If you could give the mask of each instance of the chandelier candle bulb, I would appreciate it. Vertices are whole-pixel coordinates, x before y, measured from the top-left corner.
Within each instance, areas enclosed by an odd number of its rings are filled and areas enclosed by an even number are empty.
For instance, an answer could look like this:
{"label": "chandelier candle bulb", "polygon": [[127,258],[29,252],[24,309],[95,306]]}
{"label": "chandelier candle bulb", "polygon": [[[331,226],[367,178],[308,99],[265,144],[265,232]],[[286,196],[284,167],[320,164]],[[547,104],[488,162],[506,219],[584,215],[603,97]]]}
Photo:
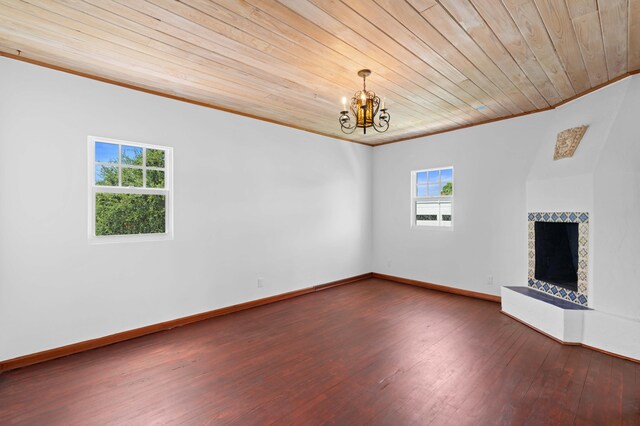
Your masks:
{"label": "chandelier candle bulb", "polygon": [[347,109],[346,97],[342,99],[343,103],[343,109],[340,114],[339,121],[342,132],[349,134],[353,133],[358,127],[362,128],[365,135],[367,132],[367,128],[371,127],[379,133],[385,132],[389,129],[390,114],[386,111],[385,104],[385,99],[381,99],[373,91],[367,90],[366,83],[366,78],[371,75],[371,71],[367,69],[363,69],[357,73],[363,80],[363,88],[355,93],[350,101],[350,110]]}

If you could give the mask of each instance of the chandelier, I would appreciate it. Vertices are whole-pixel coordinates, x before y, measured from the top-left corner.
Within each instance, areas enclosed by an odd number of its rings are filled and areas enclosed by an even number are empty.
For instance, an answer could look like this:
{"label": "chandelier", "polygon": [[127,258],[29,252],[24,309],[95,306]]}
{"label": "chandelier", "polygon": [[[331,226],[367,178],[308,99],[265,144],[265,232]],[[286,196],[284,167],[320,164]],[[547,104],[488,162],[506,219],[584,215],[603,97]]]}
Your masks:
{"label": "chandelier", "polygon": [[[358,70],[358,76],[362,77],[363,81],[363,89],[355,93],[351,99],[349,105],[349,109],[347,109],[347,97],[342,97],[342,108],[339,119],[342,131],[347,134],[351,134],[358,128],[362,128],[365,135],[367,131],[367,128],[371,127],[378,132],[382,133],[388,130],[389,126],[390,115],[385,107],[385,102],[378,97],[373,91],[368,91],[366,87],[366,79],[371,73],[369,69]],[[352,121],[353,116],[354,122]]]}

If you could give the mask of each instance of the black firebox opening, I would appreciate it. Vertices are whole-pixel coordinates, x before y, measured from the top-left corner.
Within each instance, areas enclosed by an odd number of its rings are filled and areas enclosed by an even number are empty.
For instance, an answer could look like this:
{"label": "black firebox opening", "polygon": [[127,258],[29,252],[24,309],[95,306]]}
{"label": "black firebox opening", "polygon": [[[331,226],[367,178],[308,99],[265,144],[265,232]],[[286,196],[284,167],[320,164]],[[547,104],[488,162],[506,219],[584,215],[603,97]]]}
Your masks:
{"label": "black firebox opening", "polygon": [[577,291],[578,251],[578,223],[549,222],[535,222],[535,279],[553,284],[571,290]]}

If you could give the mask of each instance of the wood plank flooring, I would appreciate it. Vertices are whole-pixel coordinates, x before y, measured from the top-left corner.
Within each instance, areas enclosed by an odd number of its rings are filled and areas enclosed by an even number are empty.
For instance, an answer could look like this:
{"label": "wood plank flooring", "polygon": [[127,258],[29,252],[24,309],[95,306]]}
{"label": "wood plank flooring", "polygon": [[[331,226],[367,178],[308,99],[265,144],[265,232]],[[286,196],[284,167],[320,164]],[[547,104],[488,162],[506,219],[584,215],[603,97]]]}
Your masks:
{"label": "wood plank flooring", "polygon": [[373,279],[363,281],[182,327],[9,372],[0,375],[0,424],[50,424],[387,424],[392,425],[415,424],[611,424],[640,425],[640,365],[584,348],[562,345],[501,314],[496,303]]}

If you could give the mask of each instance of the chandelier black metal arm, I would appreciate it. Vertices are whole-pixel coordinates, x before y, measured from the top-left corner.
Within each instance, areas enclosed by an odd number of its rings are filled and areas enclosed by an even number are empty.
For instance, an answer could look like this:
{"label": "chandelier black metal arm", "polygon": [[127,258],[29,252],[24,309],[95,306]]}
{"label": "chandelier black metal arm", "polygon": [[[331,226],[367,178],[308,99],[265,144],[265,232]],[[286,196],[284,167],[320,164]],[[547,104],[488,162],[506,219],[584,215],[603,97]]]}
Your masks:
{"label": "chandelier black metal arm", "polygon": [[381,133],[386,132],[389,127],[389,122],[391,117],[386,108],[380,109],[380,113],[377,118],[378,120],[377,124],[374,117],[372,127],[377,131]]}
{"label": "chandelier black metal arm", "polygon": [[366,77],[371,74],[371,70],[361,70],[357,74],[363,78],[363,90],[356,92],[349,102],[349,108],[346,107],[346,98],[343,98],[343,109],[340,113],[339,120],[342,132],[346,134],[351,134],[359,127],[363,129],[363,133],[366,134],[367,128],[371,127],[378,132],[382,133],[388,130],[391,117],[380,98],[372,91],[366,90]]}
{"label": "chandelier black metal arm", "polygon": [[341,111],[340,115],[339,120],[341,127],[342,132],[348,134],[352,134],[358,126],[354,125],[356,124],[351,122],[351,118],[348,111],[344,110],[346,111]]}

